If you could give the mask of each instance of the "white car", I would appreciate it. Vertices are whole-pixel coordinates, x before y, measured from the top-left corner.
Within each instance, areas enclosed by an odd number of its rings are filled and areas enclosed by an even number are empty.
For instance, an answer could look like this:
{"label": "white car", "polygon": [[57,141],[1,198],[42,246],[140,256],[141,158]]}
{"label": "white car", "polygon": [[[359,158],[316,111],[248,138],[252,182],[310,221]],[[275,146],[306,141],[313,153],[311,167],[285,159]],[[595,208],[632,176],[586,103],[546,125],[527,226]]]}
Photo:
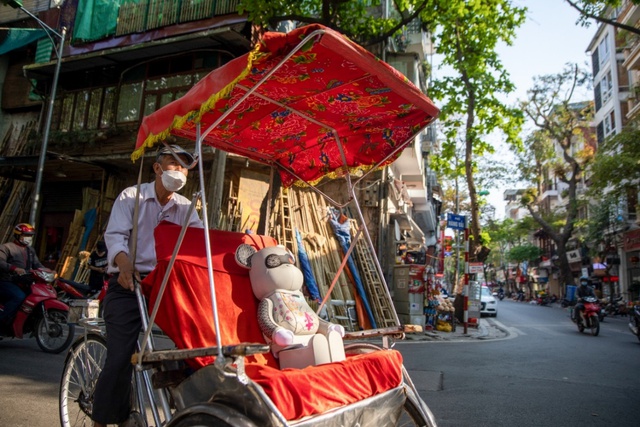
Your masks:
{"label": "white car", "polygon": [[497,307],[498,303],[496,298],[492,294],[491,290],[487,286],[482,286],[481,291],[481,315],[484,315],[496,317],[498,312]]}

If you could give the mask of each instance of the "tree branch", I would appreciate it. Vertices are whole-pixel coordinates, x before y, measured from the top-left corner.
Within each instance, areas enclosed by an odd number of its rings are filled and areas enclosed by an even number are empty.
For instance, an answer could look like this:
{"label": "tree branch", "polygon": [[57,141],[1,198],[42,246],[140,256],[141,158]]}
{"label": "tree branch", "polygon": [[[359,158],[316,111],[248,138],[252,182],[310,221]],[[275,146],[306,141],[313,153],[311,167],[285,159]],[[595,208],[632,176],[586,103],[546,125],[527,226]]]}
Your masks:
{"label": "tree branch", "polygon": [[576,10],[582,15],[590,19],[592,19],[604,24],[612,25],[613,26],[630,32],[634,34],[640,35],[640,29],[635,27],[631,26],[606,18],[595,15],[589,12],[577,5],[574,1],[570,0],[565,0],[568,4]]}

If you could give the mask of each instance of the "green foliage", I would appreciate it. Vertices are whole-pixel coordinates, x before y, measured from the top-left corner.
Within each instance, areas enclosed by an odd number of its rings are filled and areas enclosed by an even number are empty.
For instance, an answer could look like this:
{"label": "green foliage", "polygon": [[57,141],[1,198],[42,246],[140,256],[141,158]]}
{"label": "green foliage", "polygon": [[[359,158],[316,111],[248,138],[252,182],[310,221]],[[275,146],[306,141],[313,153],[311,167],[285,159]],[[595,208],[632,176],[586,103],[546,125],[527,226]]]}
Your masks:
{"label": "green foliage", "polygon": [[380,17],[382,13],[371,13],[374,8],[380,11],[381,0],[362,1],[356,0],[302,0],[298,1],[284,0],[240,0],[238,7],[239,13],[247,13],[250,21],[255,25],[264,29],[276,29],[281,22],[293,21],[303,24],[319,23],[339,31],[363,45],[367,45],[375,41],[384,41],[384,38],[392,36],[398,33],[406,23],[410,22],[430,1],[396,1],[395,5],[401,9],[387,19]]}
{"label": "green foliage", "polygon": [[507,257],[510,261],[517,262],[519,263],[525,261],[533,261],[539,258],[542,254],[542,250],[538,247],[534,245],[528,243],[518,246],[514,247],[508,252]]}
{"label": "green foliage", "polygon": [[499,43],[512,44],[516,30],[525,20],[525,9],[513,7],[509,1],[502,0],[468,1],[442,1],[434,8],[424,12],[422,16],[423,21],[437,23],[436,36],[438,53],[443,56],[442,64],[455,70],[455,75],[443,77],[434,81],[429,94],[435,99],[442,100],[440,119],[446,124],[442,155],[446,159],[450,159],[462,128],[464,141],[471,141],[474,158],[493,151],[493,147],[483,138],[496,130],[503,131],[507,142],[515,145],[519,144],[519,133],[522,123],[522,115],[520,111],[504,105],[498,98],[499,94],[508,94],[515,89],[495,50]]}
{"label": "green foliage", "polygon": [[590,195],[596,196],[605,192],[611,193],[618,198],[625,197],[630,190],[637,190],[640,179],[640,130],[633,128],[627,128],[618,134],[604,141],[598,148],[594,161],[590,167],[591,178]]}
{"label": "green foliage", "polygon": [[[513,6],[513,0],[395,0],[391,2],[376,0],[239,0],[239,13],[246,13],[253,24],[263,29],[273,29],[283,22],[294,22],[298,24],[319,23],[339,31],[364,46],[385,42],[391,37],[401,34],[406,25],[418,19],[422,28],[429,30],[444,66],[453,69],[455,75],[443,77],[433,82],[428,95],[437,100],[441,110],[440,121],[445,123],[445,140],[439,160],[434,161],[433,168],[455,178],[465,175],[470,194],[471,218],[471,231],[476,242],[482,241],[479,228],[479,204],[475,191],[474,176],[478,171],[477,158],[495,150],[485,136],[500,130],[508,144],[520,146],[519,134],[523,121],[522,111],[503,104],[498,95],[513,92],[514,87],[496,52],[497,46],[503,44],[512,45],[517,28],[524,23],[526,8]],[[456,156],[456,147],[459,141],[464,142],[463,161],[457,162],[455,169],[450,166]]]}

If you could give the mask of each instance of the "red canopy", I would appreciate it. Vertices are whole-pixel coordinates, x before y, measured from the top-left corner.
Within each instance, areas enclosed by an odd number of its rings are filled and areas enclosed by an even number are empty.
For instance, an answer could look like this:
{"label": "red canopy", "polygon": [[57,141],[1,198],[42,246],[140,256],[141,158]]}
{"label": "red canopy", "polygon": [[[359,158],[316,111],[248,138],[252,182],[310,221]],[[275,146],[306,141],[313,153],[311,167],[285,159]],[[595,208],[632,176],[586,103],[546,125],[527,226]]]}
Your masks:
{"label": "red canopy", "polygon": [[[438,115],[438,110],[430,100],[400,73],[339,33],[319,25],[311,25],[286,33],[267,33],[255,50],[234,60],[211,72],[182,97],[144,118],[138,134],[133,160],[137,159],[144,151],[170,135],[196,140],[196,123],[200,121],[205,143],[226,151],[279,167],[284,186],[290,185],[299,178],[311,183],[327,175],[338,175],[347,171],[366,170],[393,162],[407,144]],[[311,37],[304,44],[300,44],[307,36]]]}

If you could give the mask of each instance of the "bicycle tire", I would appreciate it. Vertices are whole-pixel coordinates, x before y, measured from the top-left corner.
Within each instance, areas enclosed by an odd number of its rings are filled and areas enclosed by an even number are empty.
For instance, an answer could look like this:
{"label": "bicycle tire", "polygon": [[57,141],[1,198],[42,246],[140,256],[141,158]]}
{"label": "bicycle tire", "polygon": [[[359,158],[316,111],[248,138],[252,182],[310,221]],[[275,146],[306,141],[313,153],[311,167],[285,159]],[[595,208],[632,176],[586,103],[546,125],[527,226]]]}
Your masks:
{"label": "bicycle tire", "polygon": [[78,339],[71,347],[66,358],[60,384],[59,399],[59,414],[62,427],[71,427],[93,425],[91,418],[93,399],[93,394],[97,380],[103,367],[106,356],[106,341],[104,337],[98,334],[91,333]]}

